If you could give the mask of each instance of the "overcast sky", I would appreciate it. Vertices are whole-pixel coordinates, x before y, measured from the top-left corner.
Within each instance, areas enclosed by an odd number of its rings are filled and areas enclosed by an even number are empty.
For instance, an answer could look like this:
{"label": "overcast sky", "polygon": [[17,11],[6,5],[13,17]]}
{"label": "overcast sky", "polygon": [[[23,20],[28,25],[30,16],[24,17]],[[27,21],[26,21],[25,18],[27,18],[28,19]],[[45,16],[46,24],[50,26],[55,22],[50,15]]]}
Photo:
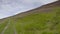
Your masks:
{"label": "overcast sky", "polygon": [[57,0],[0,0],[0,19],[4,18],[15,15],[19,13],[24,12],[28,10],[30,10],[34,8],[36,8],[43,5],[56,1]]}

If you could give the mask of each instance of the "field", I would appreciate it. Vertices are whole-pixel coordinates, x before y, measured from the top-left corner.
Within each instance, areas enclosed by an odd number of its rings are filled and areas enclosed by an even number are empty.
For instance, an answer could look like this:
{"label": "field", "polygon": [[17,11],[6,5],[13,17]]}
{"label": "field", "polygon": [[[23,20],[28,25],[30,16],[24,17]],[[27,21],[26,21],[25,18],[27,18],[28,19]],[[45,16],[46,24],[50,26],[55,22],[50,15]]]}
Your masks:
{"label": "field", "polygon": [[[60,34],[60,7],[56,7],[54,8],[50,11],[42,12],[42,11],[38,13],[33,13],[27,16],[19,18],[18,17],[16,18],[10,18],[6,19],[3,23],[0,23],[0,34]],[[37,10],[37,12],[38,12],[38,11]]]}

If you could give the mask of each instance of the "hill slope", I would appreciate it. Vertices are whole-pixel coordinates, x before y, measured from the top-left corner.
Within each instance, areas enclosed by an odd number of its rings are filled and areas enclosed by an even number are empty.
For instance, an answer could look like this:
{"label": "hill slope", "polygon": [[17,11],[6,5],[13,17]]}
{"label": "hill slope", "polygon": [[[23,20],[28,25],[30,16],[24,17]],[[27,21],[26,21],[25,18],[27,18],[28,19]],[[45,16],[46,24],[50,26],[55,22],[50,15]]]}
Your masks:
{"label": "hill slope", "polygon": [[29,11],[23,13],[17,14],[17,15],[6,18],[0,20],[0,34],[60,34],[60,1],[59,1],[49,4],[43,6]]}

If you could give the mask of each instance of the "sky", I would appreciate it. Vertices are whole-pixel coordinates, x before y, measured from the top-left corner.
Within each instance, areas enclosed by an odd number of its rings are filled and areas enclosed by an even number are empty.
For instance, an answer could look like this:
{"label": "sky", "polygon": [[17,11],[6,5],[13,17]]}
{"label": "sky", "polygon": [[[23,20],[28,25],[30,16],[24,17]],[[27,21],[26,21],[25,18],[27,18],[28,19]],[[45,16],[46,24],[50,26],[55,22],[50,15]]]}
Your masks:
{"label": "sky", "polygon": [[25,12],[29,10],[34,9],[43,5],[57,1],[58,0],[0,0],[0,19],[8,17],[15,15],[19,13]]}

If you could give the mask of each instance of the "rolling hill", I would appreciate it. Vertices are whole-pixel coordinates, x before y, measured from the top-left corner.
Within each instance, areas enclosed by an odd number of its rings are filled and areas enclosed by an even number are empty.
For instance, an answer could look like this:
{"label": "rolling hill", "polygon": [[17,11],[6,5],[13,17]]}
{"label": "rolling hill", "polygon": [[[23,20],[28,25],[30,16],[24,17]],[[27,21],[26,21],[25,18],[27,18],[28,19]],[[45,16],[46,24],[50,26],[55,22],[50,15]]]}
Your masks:
{"label": "rolling hill", "polygon": [[60,1],[56,1],[56,2],[51,3],[37,8],[35,9],[30,10],[16,15],[2,19],[0,21],[0,34],[60,34]]}

